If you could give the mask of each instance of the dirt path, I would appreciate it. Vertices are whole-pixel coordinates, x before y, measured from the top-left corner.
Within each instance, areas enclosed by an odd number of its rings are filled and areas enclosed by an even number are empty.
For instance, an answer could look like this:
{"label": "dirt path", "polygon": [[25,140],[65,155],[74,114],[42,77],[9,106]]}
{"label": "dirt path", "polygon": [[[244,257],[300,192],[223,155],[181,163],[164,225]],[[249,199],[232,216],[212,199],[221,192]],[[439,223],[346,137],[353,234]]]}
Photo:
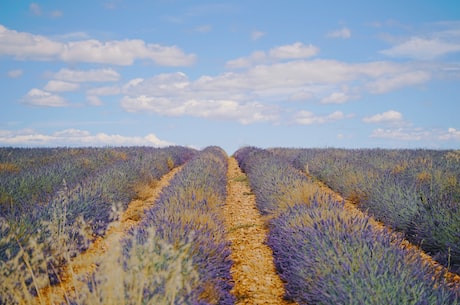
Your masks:
{"label": "dirt path", "polygon": [[141,197],[130,202],[129,206],[122,214],[119,221],[112,223],[109,227],[104,237],[97,238],[86,251],[72,260],[68,268],[65,269],[62,276],[60,285],[51,286],[41,290],[40,294],[40,298],[37,298],[37,304],[59,304],[65,300],[66,296],[70,295],[85,284],[84,278],[86,278],[96,270],[96,262],[106,255],[110,253],[109,249],[118,243],[126,232],[141,221],[144,211],[152,206],[160,195],[162,189],[167,186],[172,178],[182,167],[176,167],[152,185],[146,186],[139,192]]}
{"label": "dirt path", "polygon": [[232,292],[237,298],[236,305],[263,304],[277,305],[286,304],[295,304],[283,300],[284,292],[284,287],[274,267],[272,251],[264,242],[267,234],[267,229],[265,228],[263,220],[255,205],[255,196],[251,193],[246,176],[239,167],[235,158],[229,157],[228,168],[227,198],[224,212],[228,237],[232,244],[232,252],[231,257],[234,262],[231,271],[235,284],[234,288]]}

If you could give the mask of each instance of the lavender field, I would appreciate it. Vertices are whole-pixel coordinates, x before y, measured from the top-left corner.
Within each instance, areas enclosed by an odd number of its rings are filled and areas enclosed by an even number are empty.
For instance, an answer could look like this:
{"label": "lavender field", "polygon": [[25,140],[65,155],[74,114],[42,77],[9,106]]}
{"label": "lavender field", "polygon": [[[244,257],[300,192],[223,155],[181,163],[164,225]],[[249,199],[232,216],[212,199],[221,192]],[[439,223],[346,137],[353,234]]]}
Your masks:
{"label": "lavender field", "polygon": [[[286,304],[460,304],[460,155],[459,151],[299,149],[243,147],[230,156],[220,147],[211,146],[201,150],[172,146],[164,148],[130,147],[84,148],[0,148],[0,304],[251,304],[247,296],[235,295],[233,287],[239,280],[231,270],[234,264],[224,206],[228,195],[228,158],[235,158],[244,175],[238,178],[238,183],[247,183],[251,191],[243,196],[254,196],[257,211],[263,218],[267,234],[265,243],[271,248],[276,272],[284,284]],[[75,262],[97,244],[114,236],[115,223],[128,222],[115,241],[107,244],[91,268],[79,273]],[[322,181],[365,214],[352,213],[337,196],[333,196],[318,185]],[[147,190],[158,188],[160,180],[174,170],[174,174],[155,199],[146,195]],[[151,200],[150,205],[134,215],[124,216],[133,204]],[[421,254],[420,248],[433,259],[429,262]],[[51,292],[62,286],[59,297]],[[374,226],[375,220],[384,226]]]}

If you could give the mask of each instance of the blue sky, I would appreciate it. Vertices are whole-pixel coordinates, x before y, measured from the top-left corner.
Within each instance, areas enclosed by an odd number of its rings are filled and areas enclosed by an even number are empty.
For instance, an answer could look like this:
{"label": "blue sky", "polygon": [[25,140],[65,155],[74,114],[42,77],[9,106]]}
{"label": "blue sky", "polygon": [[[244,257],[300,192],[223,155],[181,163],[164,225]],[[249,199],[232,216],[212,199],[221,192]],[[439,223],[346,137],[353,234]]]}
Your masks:
{"label": "blue sky", "polygon": [[230,155],[241,146],[276,147],[413,148],[460,149],[460,4],[458,0],[380,1],[246,1],[115,0],[45,1],[1,0],[0,5],[0,83],[1,89],[0,146],[57,146],[182,145],[202,148],[211,145],[222,146]]}

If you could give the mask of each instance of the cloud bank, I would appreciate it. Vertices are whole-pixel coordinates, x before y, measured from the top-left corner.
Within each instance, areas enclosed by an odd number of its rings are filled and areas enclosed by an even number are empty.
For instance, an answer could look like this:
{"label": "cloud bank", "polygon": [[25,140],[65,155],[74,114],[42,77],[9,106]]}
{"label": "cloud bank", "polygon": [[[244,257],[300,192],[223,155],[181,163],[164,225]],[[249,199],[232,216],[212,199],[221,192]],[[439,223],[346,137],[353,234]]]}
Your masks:
{"label": "cloud bank", "polygon": [[115,40],[105,42],[93,39],[64,42],[56,41],[40,35],[35,35],[30,33],[11,30],[0,24],[0,55],[12,56],[16,59],[21,60],[37,60],[46,61],[57,60],[70,63],[90,63],[107,64],[125,66],[132,65],[135,60],[149,60],[160,66],[188,66],[194,63],[196,59],[195,54],[186,54],[182,50],[175,46],[165,46],[158,44],[153,44],[137,39]]}
{"label": "cloud bank", "polygon": [[103,133],[92,134],[88,131],[76,129],[68,129],[55,132],[51,134],[43,134],[30,129],[16,131],[0,130],[0,145],[23,146],[29,146],[31,147],[40,146],[46,147],[61,146],[145,146],[164,147],[165,146],[174,145],[173,143],[159,139],[156,135],[152,133],[142,137],[137,136],[133,137]]}

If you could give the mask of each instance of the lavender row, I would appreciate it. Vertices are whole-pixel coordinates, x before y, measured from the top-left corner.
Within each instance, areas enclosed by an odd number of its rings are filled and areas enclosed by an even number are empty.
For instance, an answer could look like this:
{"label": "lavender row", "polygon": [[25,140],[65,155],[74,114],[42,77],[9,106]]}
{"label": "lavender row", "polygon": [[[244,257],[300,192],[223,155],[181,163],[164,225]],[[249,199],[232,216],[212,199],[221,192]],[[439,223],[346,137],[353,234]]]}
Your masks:
{"label": "lavender row", "polygon": [[[23,168],[16,174],[26,181],[37,180],[41,181],[61,179],[59,186],[46,202],[42,203],[30,198],[26,201],[19,200],[11,203],[12,207],[4,210],[0,216],[0,263],[6,263],[20,253],[20,248],[27,248],[33,239],[43,245],[41,250],[45,256],[53,259],[48,261],[45,267],[36,267],[37,274],[46,273],[51,284],[55,284],[61,268],[70,257],[86,249],[96,235],[103,236],[108,225],[117,215],[113,212],[115,207],[123,211],[136,195],[135,189],[137,184],[158,179],[176,166],[185,162],[195,154],[195,150],[182,147],[155,148],[139,147],[130,148],[82,149],[63,149],[49,150],[49,156],[42,149],[38,149],[39,157],[31,163],[32,170],[27,173],[27,168]],[[25,153],[20,150],[21,159],[16,156],[14,161],[18,168],[32,160],[21,160],[35,156],[33,150],[29,150]],[[69,171],[80,166],[86,167],[82,170],[77,170],[78,174],[67,175]],[[52,168],[47,171],[41,167]],[[45,176],[33,176],[40,174]]]}
{"label": "lavender row", "polygon": [[[230,270],[232,263],[229,257],[230,253],[230,244],[226,239],[222,211],[225,202],[226,192],[227,154],[219,147],[208,147],[197,154],[193,159],[186,163],[182,170],[176,174],[168,186],[162,192],[160,197],[151,209],[147,211],[145,220],[139,225],[139,229],[132,232],[132,236],[137,240],[137,244],[144,244],[149,238],[149,230],[155,231],[155,237],[165,241],[177,249],[190,244],[189,250],[185,253],[187,261],[191,262],[198,274],[198,278],[191,277],[187,279],[189,289],[182,288],[177,293],[174,304],[234,304],[234,297],[229,293],[232,288]],[[165,281],[159,280],[161,284],[144,290],[144,300],[153,299],[157,294],[165,294],[168,288]],[[128,241],[124,252],[129,253],[132,245]]]}
{"label": "lavender row", "polygon": [[366,150],[315,149],[283,150],[279,149],[278,153],[291,156],[292,163],[299,169],[308,171],[357,204],[360,208],[369,212],[372,216],[404,234],[409,241],[420,246],[436,260],[454,272],[460,273],[460,154],[455,151],[415,150],[384,150],[380,149]]}
{"label": "lavender row", "polygon": [[458,292],[448,286],[441,275],[435,273],[420,257],[415,251],[402,248],[402,236],[391,233],[386,230],[378,230],[371,226],[367,217],[352,215],[344,209],[343,203],[337,202],[315,190],[308,178],[292,167],[287,159],[257,148],[243,148],[235,153],[235,157],[248,176],[251,187],[256,196],[257,205],[261,212],[268,216],[269,235],[267,243],[273,250],[276,268],[285,284],[286,297],[302,304],[456,304],[460,302]]}
{"label": "lavender row", "polygon": [[160,148],[135,147],[127,148],[32,148],[28,149],[22,148],[0,148],[0,215],[21,215],[29,210],[31,205],[35,207],[38,204],[43,205],[52,200],[57,193],[64,188],[74,188],[83,180],[88,180],[103,172],[132,161],[141,160],[144,156],[153,160],[156,168],[160,169],[157,174],[153,172],[149,174],[159,178],[167,166],[163,155],[171,158],[171,162],[180,164],[191,156],[193,150],[181,147]]}

